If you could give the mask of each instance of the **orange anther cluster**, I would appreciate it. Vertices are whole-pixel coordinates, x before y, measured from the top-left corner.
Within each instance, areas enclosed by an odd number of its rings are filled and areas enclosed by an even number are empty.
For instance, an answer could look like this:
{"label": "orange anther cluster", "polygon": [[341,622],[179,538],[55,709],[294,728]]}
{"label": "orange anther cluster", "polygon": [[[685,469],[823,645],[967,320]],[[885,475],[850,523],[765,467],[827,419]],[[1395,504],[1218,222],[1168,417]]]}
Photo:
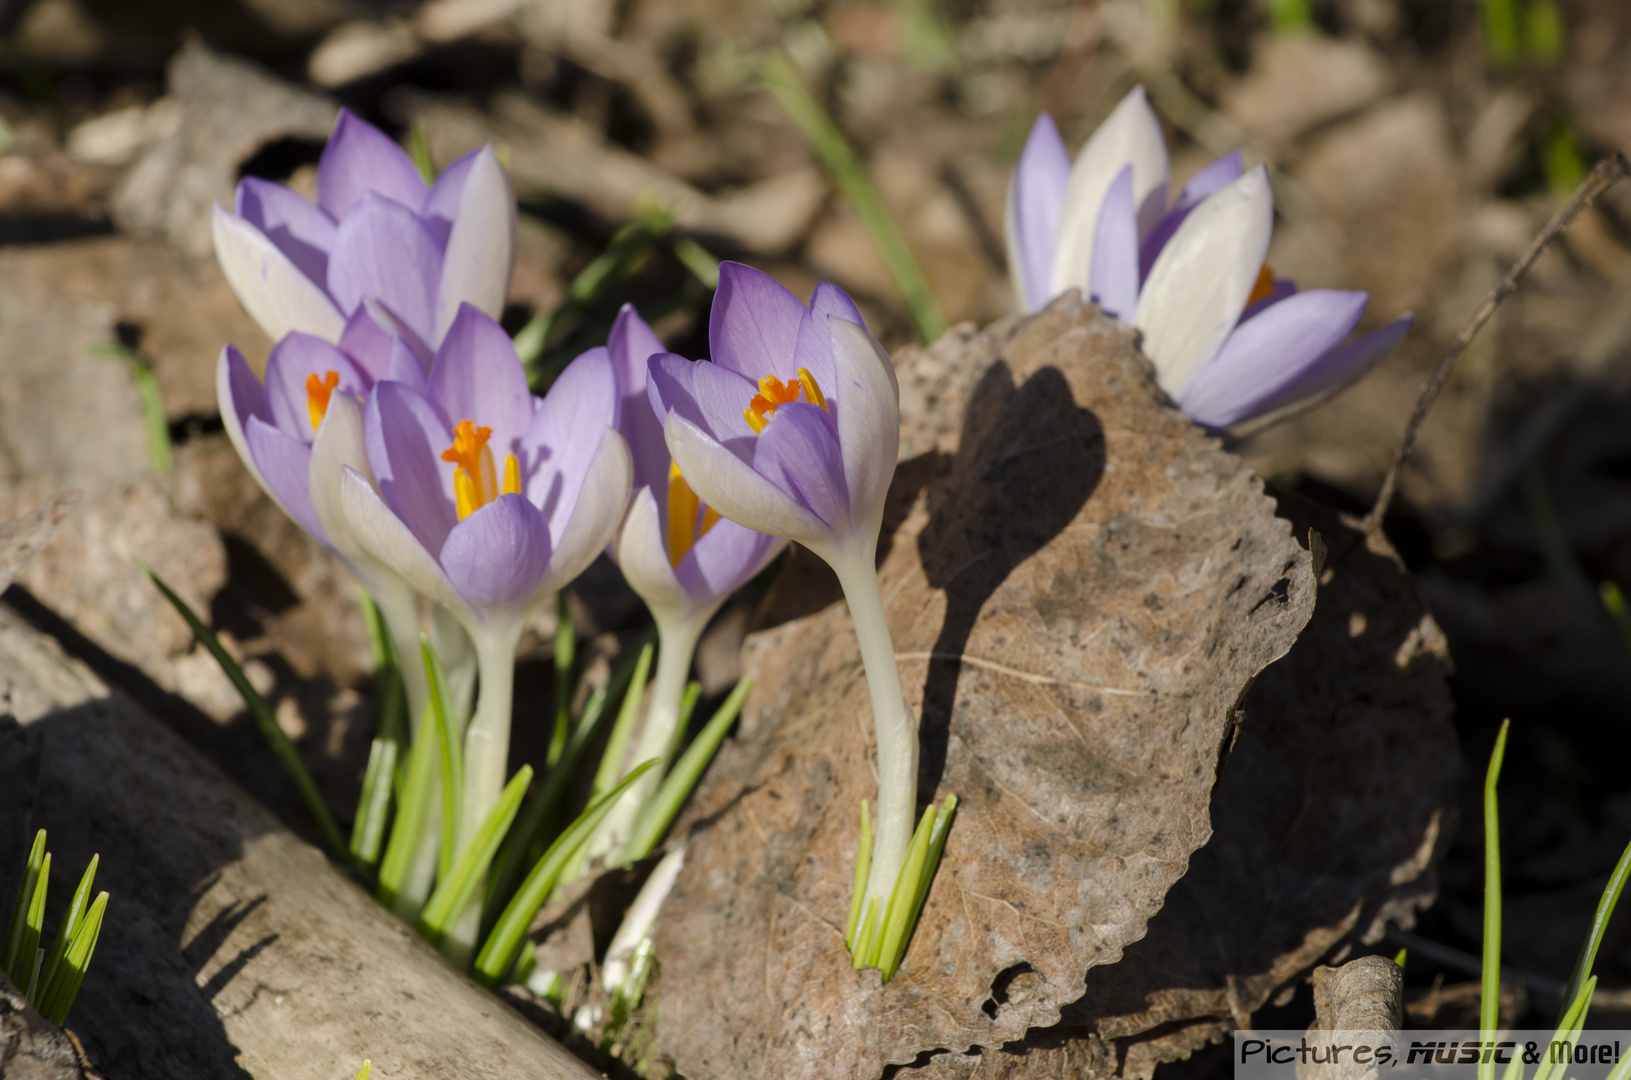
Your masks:
{"label": "orange anther cluster", "polygon": [[762,432],[773,416],[776,409],[781,405],[797,401],[800,396],[801,388],[807,401],[823,409],[828,407],[825,398],[811,373],[806,368],[798,368],[798,379],[783,382],[773,375],[766,375],[761,378],[758,385],[759,392],[752,397],[748,408],[743,411],[744,418],[756,434]]}
{"label": "orange anther cluster", "polygon": [[462,420],[454,428],[454,443],[442,453],[441,459],[465,469],[473,478],[480,475],[483,453],[488,449],[486,445],[492,433],[492,428],[484,426],[478,428],[471,420]]}
{"label": "orange anther cluster", "polygon": [[496,474],[492,452],[487,444],[492,432],[490,427],[477,427],[472,421],[464,420],[455,425],[453,444],[440,457],[455,466],[453,477],[457,515],[461,521],[471,513],[495,499],[501,494],[520,494],[519,463],[514,454],[506,454],[504,475],[501,488]]}
{"label": "orange anther cluster", "polygon": [[308,411],[314,433],[319,426],[326,413],[332,393],[338,388],[339,374],[335,371],[327,371],[321,378],[315,374],[308,375],[306,382]]}
{"label": "orange anther cluster", "polygon": [[1271,269],[1265,264],[1261,269],[1246,303],[1248,308],[1262,300],[1270,298],[1274,293],[1276,279]]}
{"label": "orange anther cluster", "polygon": [[704,507],[696,494],[685,480],[677,463],[671,462],[668,495],[668,546],[671,565],[677,567],[691,547],[721,519],[719,513],[710,507]]}

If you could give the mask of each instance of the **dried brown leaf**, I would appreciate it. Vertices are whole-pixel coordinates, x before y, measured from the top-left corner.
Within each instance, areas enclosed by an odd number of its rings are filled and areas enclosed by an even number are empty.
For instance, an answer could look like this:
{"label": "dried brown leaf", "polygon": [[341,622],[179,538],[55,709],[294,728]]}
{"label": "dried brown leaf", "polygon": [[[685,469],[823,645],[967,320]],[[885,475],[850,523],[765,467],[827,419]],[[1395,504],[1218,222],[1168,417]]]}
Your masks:
{"label": "dried brown leaf", "polygon": [[[879,574],[910,705],[922,715],[921,795],[963,799],[938,876],[900,975],[885,987],[875,972],[853,973],[842,939],[855,857],[858,803],[875,791],[865,685],[848,616],[836,606],[750,637],[744,669],[758,680],[737,742],[725,751],[695,804],[691,854],[659,923],[659,1043],[686,1076],[870,1077],[936,1048],[996,1047],[1059,1020],[1061,1007],[1083,995],[1087,969],[1115,962],[1139,937],[1210,832],[1208,805],[1246,687],[1292,644],[1314,605],[1312,563],[1249,469],[1164,403],[1130,334],[1072,295],[1037,317],[955,332],[929,350],[902,354],[903,451]],[[820,594],[789,573],[776,591]]]}

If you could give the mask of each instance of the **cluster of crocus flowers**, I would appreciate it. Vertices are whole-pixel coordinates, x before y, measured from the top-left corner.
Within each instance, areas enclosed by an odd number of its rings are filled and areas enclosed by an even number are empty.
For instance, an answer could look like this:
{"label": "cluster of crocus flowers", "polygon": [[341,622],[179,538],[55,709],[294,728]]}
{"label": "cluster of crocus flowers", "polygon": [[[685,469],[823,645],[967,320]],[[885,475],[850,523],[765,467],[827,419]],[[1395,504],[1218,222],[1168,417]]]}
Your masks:
{"label": "cluster of crocus flowers", "polygon": [[[903,950],[914,913],[933,863],[913,858],[919,836],[928,844],[929,828],[913,829],[917,797],[918,743],[916,718],[904,700],[874,563],[885,498],[894,471],[899,447],[899,391],[893,366],[847,294],[829,282],[818,285],[808,306],[767,275],[738,264],[723,263],[709,327],[711,362],[695,362],[667,353],[650,360],[650,394],[676,467],[701,500],[724,517],[758,532],[797,541],[829,563],[841,583],[852,618],[868,683],[877,749],[878,793],[875,842],[863,840],[849,943],[857,965],[874,964],[890,976],[900,956],[879,956],[884,926],[894,916],[896,947]],[[925,816],[943,834],[946,814],[931,809]]]}
{"label": "cluster of crocus flowers", "polygon": [[1071,162],[1052,118],[1043,113],[1033,128],[1010,186],[1007,209],[1007,243],[1010,274],[1021,309],[1033,313],[1074,287],[1114,317],[1137,327],[1160,384],[1180,409],[1207,428],[1244,431],[1324,400],[1369,372],[1391,352],[1411,324],[1407,315],[1369,334],[1348,340],[1366,308],[1366,292],[1298,289],[1289,281],[1275,278],[1265,263],[1273,224],[1272,192],[1263,167],[1244,172],[1239,153],[1228,154],[1200,170],[1168,206],[1169,166],[1164,134],[1140,87],[1120,103]]}

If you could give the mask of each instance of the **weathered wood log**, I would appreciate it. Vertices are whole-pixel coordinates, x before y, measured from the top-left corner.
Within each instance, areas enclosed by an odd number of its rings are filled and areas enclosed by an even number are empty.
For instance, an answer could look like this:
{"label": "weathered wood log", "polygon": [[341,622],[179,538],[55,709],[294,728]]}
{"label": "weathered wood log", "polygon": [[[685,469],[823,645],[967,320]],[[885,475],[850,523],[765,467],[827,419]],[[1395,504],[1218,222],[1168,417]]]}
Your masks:
{"label": "weathered wood log", "polygon": [[[0,610],[0,699],[24,737],[43,740],[29,826],[47,828],[54,859],[46,926],[49,934],[91,854],[102,855],[97,884],[112,896],[95,957],[69,1019],[96,1067],[123,1080],[222,1080],[229,1077],[327,1080],[352,1075],[366,1057],[387,1080],[445,1077],[580,1080],[598,1075],[504,1004],[458,973],[314,849],[295,837],[181,740],[4,608]],[[0,831],[11,844],[24,796],[6,789]],[[21,867],[12,860],[0,867],[0,897],[14,894]],[[0,770],[4,788],[26,783],[27,769]]]}
{"label": "weathered wood log", "polygon": [[[1385,1039],[1392,1044],[1402,1023],[1403,973],[1399,965],[1384,956],[1364,956],[1337,967],[1319,966],[1312,973],[1316,1018],[1308,1030],[1309,1041],[1318,1043],[1343,1042],[1354,1043],[1354,1039],[1333,1040],[1327,1037],[1335,1033],[1365,1033],[1369,1038],[1357,1040],[1375,1045]],[[1298,1065],[1298,1080],[1376,1080],[1381,1066],[1373,1059],[1363,1063],[1353,1056],[1323,1065]]]}

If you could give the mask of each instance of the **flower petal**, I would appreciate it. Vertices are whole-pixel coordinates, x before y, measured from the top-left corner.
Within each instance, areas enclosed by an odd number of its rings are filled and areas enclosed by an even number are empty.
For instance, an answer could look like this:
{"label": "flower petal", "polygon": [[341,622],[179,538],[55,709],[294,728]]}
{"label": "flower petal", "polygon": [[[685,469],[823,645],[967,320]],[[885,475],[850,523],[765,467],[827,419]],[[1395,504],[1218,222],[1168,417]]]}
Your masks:
{"label": "flower petal", "polygon": [[1412,325],[1413,317],[1408,314],[1383,327],[1339,346],[1316,360],[1274,398],[1261,404],[1255,414],[1233,425],[1243,434],[1264,427],[1290,415],[1312,407],[1342,391],[1372,370],[1390,354]]}
{"label": "flower petal", "polygon": [[394,514],[400,517],[429,552],[437,554],[457,520],[452,480],[453,466],[442,462],[440,456],[453,442],[448,424],[430,400],[400,383],[386,381],[376,385],[366,405],[365,434],[369,460],[384,500]]}
{"label": "flower petal", "polygon": [[509,336],[493,319],[469,304],[463,304],[448,331],[433,362],[428,381],[428,394],[453,426],[465,420],[493,429],[489,446],[500,466],[505,454],[519,451],[520,442],[534,416],[534,402],[520,361]]}
{"label": "flower petal", "polygon": [[[846,484],[845,465],[833,417],[817,406],[796,402],[781,406],[758,439],[753,462],[754,471],[769,480],[824,523],[832,537],[848,538],[858,521],[852,521],[852,504]],[[853,506],[858,518],[870,507]]]}
{"label": "flower petal", "polygon": [[1096,225],[1102,200],[1119,171],[1130,164],[1133,170],[1133,193],[1142,235],[1154,226],[1164,211],[1169,168],[1164,134],[1141,85],[1132,90],[1093,134],[1074,161],[1061,216],[1058,242],[1051,267],[1049,295],[1057,295],[1073,287],[1086,290],[1089,282]]}
{"label": "flower petal", "polygon": [[824,394],[835,378],[833,354],[828,319],[835,318],[864,327],[865,322],[853,300],[838,286],[830,282],[821,282],[815,288],[808,313],[801,321],[795,348],[795,367],[809,370]]}
{"label": "flower petal", "polygon": [[665,423],[665,437],[671,452],[690,485],[702,500],[729,519],[757,531],[806,543],[830,538],[831,530],[818,518],[700,427],[677,411],[668,413]]}
{"label": "flower petal", "polygon": [[422,364],[422,360],[403,338],[392,336],[391,341],[391,352],[386,378],[407,386],[419,393],[428,395],[428,377]]}
{"label": "flower petal", "polygon": [[[460,188],[456,214],[445,246],[435,320],[436,341],[440,339],[457,318],[461,304],[469,304],[496,320],[502,315],[515,257],[517,222],[516,200],[507,176],[489,145],[477,153]],[[440,180],[432,200],[440,194]]]}
{"label": "flower petal", "polygon": [[362,549],[352,533],[341,506],[341,483],[343,469],[350,468],[372,483],[373,476],[366,452],[364,407],[349,395],[336,394],[331,400],[327,411],[312,443],[308,471],[308,489],[315,516],[335,549],[354,564],[371,559]]}
{"label": "flower petal", "polygon": [[422,375],[428,376],[435,352],[424,337],[390,309],[386,303],[374,296],[364,296],[361,306],[380,328],[393,336],[401,338],[418,358]]}
{"label": "flower petal", "polygon": [[479,508],[458,523],[449,534],[439,559],[450,582],[472,609],[520,609],[526,606],[550,565],[550,544],[547,525],[536,507],[518,494],[504,495]]}
{"label": "flower petal", "polygon": [[745,462],[751,459],[755,434],[743,415],[757,390],[753,382],[739,374],[707,361],[690,361],[669,352],[651,357],[648,363],[648,396],[658,416],[664,418],[666,439],[666,417],[672,412],[678,413],[707,432],[711,438],[732,450]]}
{"label": "flower petal", "polygon": [[310,446],[302,440],[279,430],[257,417],[251,417],[245,426],[245,438],[256,469],[269,492],[291,518],[318,541],[327,545],[329,540],[314,510],[309,489]]}
{"label": "flower petal", "polygon": [[328,286],[336,304],[346,313],[354,312],[365,296],[377,298],[424,341],[432,341],[436,300],[442,269],[442,257],[431,236],[412,211],[400,204],[368,191],[340,223],[329,261]]}
{"label": "flower petal", "polygon": [[437,561],[404,522],[388,507],[370,482],[355,470],[343,467],[341,479],[341,506],[352,535],[364,551],[405,580],[421,595],[458,613],[467,614],[468,608]]}
{"label": "flower petal", "polygon": [[326,283],[328,254],[332,247],[336,229],[335,222],[320,209],[285,186],[250,176],[240,181],[236,195],[235,209],[238,216],[261,231],[309,279],[320,286]]}
{"label": "flower petal", "polygon": [[1069,154],[1051,115],[1044,111],[1034,123],[1007,191],[1005,227],[1009,274],[1019,310],[1030,314],[1040,310],[1051,298],[1051,271],[1071,169]]}
{"label": "flower petal", "polygon": [[564,528],[558,534],[552,522],[550,537],[560,536],[551,556],[548,572],[539,585],[532,602],[574,580],[611,542],[628,506],[632,477],[632,461],[627,444],[615,429],[606,428],[579,486],[579,492]]}
{"label": "flower petal", "polygon": [[[651,488],[636,486],[632,503],[614,541],[614,556],[627,582],[652,611],[684,613],[694,604],[693,598],[679,579],[670,561],[661,514],[657,499]],[[740,528],[722,520],[710,532],[729,525]]]}
{"label": "flower petal", "polygon": [[1088,295],[1106,314],[1129,322],[1136,312],[1139,287],[1139,249],[1136,212],[1133,201],[1133,170],[1128,166],[1121,170],[1105,195],[1095,229],[1094,249]]}
{"label": "flower petal", "polygon": [[1273,220],[1272,196],[1265,169],[1260,166],[1210,196],[1186,219],[1154,263],[1141,295],[1135,325],[1143,334],[1143,350],[1154,366],[1161,386],[1170,394],[1180,394],[1188,382],[1216,353],[1239,320],[1266,256]]}
{"label": "flower petal", "polygon": [[320,284],[309,279],[260,229],[215,205],[212,228],[215,251],[224,276],[252,319],[275,341],[296,329],[330,341],[338,341],[346,320]]}
{"label": "flower petal", "polygon": [[742,264],[728,261],[721,263],[719,281],[710,315],[709,338],[712,361],[757,383],[762,374],[773,374],[784,380],[796,377],[794,357],[799,327],[808,310],[797,297],[769,275]]}
{"label": "flower petal", "polygon": [[576,357],[555,381],[537,408],[521,441],[520,462],[524,492],[549,521],[552,540],[558,544],[579,499],[583,497],[583,487],[606,430],[616,427],[619,409],[618,389],[608,350],[598,347]]}
{"label": "flower petal", "polygon": [[619,389],[618,428],[629,444],[633,459],[635,488],[666,485],[671,460],[663,437],[661,420],[651,404],[647,391],[648,361],[665,350],[661,342],[630,304],[624,304],[610,332],[607,348]]}
{"label": "flower petal", "polygon": [[[834,391],[838,405],[835,422],[847,503],[859,528],[875,539],[886,493],[895,471],[899,450],[900,419],[898,385],[892,362],[882,348],[864,328],[838,318],[830,319],[831,347],[837,370]],[[782,419],[782,409],[777,410],[771,429]]]}
{"label": "flower petal", "polygon": [[677,567],[675,573],[689,595],[700,603],[727,596],[748,582],[785,547],[786,540],[754,531],[727,519],[721,519],[699,538]]}
{"label": "flower petal", "polygon": [[1243,171],[1242,153],[1236,150],[1217,158],[1197,172],[1184,187],[1175,203],[1143,240],[1141,246],[1141,272],[1146,275],[1162,249],[1193,209],[1212,194],[1240,177]]}
{"label": "flower petal", "polygon": [[249,449],[244,430],[250,418],[257,416],[269,421],[271,415],[266,399],[265,388],[257,378],[236,346],[230,344],[224,347],[218,358],[216,384],[218,408],[228,437],[242,461],[263,489],[267,486],[255,465]]}
{"label": "flower petal", "polygon": [[410,157],[380,130],[361,120],[348,110],[341,108],[334,128],[318,164],[317,205],[336,221],[341,221],[368,192],[378,193],[417,213],[426,200],[427,187]]}
{"label": "flower petal", "polygon": [[1345,339],[1363,314],[1368,296],[1363,292],[1313,290],[1289,298],[1235,328],[1218,352],[1174,398],[1180,409],[1207,427],[1224,428],[1250,417],[1296,382],[1305,370]]}
{"label": "flower petal", "polygon": [[308,443],[315,437],[309,405],[308,378],[314,376],[321,381],[330,371],[338,376],[338,383],[331,395],[361,397],[366,395],[372,383],[340,349],[320,339],[297,332],[286,336],[271,349],[266,366],[266,393],[273,423],[284,433]]}
{"label": "flower petal", "polygon": [[484,150],[474,150],[457,159],[441,171],[431,186],[419,215],[437,243],[444,251],[459,209],[460,199],[474,163]]}

